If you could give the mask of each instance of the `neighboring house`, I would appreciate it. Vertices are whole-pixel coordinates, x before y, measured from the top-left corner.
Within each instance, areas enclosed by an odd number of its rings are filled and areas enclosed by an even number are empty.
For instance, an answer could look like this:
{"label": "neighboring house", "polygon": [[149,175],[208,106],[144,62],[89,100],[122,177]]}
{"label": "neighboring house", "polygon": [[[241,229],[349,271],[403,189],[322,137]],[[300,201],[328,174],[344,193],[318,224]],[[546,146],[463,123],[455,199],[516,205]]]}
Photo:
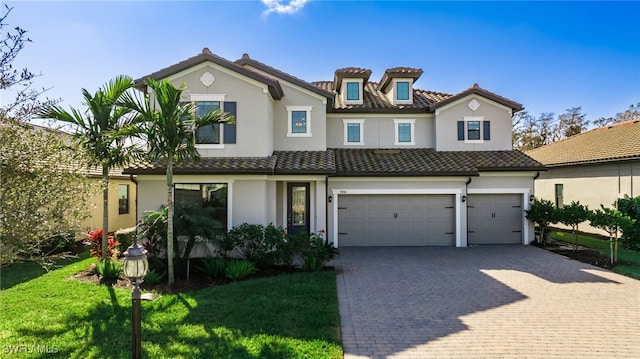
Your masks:
{"label": "neighboring house", "polygon": [[[109,217],[108,232],[114,232],[120,229],[134,227],[136,224],[136,217],[137,207],[136,198],[137,186],[135,178],[131,175],[123,174],[123,168],[114,168],[109,173]],[[101,189],[102,179],[102,169],[97,167],[88,169],[88,178],[96,183],[96,194],[89,200],[90,212],[90,217],[85,220],[82,225],[87,231],[91,231],[102,228],[103,222],[103,194]]]}
{"label": "neighboring house", "polygon": [[[527,244],[533,239],[533,226],[523,217],[533,195],[534,178],[544,166],[511,147],[511,116],[523,108],[520,104],[474,85],[455,95],[417,89],[414,84],[422,74],[422,69],[399,67],[386,70],[379,82],[371,81],[371,70],[359,68],[337,69],[333,81],[306,82],[244,55],[234,63],[215,55],[205,48],[200,54],[136,80],[139,89],[145,91],[144,78],[168,79],[177,86],[186,83],[184,101],[195,102],[201,111],[219,107],[236,116],[236,123],[198,129],[197,147],[202,156],[200,161],[174,166],[175,200],[197,197],[227,229],[245,222],[282,225],[290,232],[327,230],[328,239],[338,246],[463,246],[490,243],[510,243]],[[139,164],[126,169],[125,173],[137,175],[140,210],[154,210],[166,203],[164,167],[152,164]]]}
{"label": "neighboring house", "polygon": [[[548,171],[540,174],[535,183],[535,192],[537,197],[552,201],[558,207],[576,200],[592,209],[598,209],[602,205],[611,208],[616,200],[621,197],[635,197],[640,195],[640,120],[636,120],[614,125],[598,128],[527,152],[528,155],[547,166]],[[578,228],[588,233],[607,234],[603,231],[584,224]]]}
{"label": "neighboring house", "polygon": [[[109,173],[109,219],[108,232],[114,232],[120,229],[134,227],[136,224],[136,213],[137,209],[136,196],[136,181],[133,175],[123,174],[123,168],[114,168]],[[101,189],[102,183],[102,169],[97,167],[90,167],[86,169],[87,178],[95,185],[95,193],[88,201],[89,213],[89,217],[81,223],[81,231],[91,231],[102,228],[103,222],[103,194]],[[72,135],[66,132],[41,126],[33,125],[29,125],[36,131],[45,131],[63,136],[65,143],[70,144],[72,140]]]}

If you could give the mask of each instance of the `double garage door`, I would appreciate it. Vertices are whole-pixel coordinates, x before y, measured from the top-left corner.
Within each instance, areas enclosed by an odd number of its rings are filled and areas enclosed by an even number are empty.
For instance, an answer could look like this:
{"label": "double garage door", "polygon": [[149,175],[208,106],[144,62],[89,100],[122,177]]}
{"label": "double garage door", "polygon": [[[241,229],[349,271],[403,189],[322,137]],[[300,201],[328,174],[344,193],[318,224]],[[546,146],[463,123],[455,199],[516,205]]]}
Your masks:
{"label": "double garage door", "polygon": [[[340,246],[455,246],[455,195],[340,195],[338,206],[338,242]],[[468,195],[468,244],[522,243],[522,214],[521,195],[504,195]]]}

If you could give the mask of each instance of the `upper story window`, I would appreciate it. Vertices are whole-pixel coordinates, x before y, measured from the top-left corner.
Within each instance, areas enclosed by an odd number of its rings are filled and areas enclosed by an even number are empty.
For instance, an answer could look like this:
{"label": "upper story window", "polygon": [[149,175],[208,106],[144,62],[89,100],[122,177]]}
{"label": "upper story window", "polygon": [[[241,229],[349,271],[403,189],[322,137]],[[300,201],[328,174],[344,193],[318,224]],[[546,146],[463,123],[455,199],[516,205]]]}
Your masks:
{"label": "upper story window", "polygon": [[563,184],[555,184],[555,204],[556,208],[562,208],[564,203],[563,186]]}
{"label": "upper story window", "polygon": [[225,101],[225,95],[221,94],[190,94],[190,101],[195,104],[196,116],[202,116],[214,110],[221,110],[230,114],[235,118],[234,124],[214,124],[200,127],[196,129],[195,138],[196,145],[201,148],[223,148],[225,144],[236,144],[236,126],[238,121],[237,116],[237,103],[232,101]]}
{"label": "upper story window", "polygon": [[355,82],[347,82],[347,93],[346,100],[349,101],[359,101],[360,99],[360,92],[359,88],[360,88],[359,83]]}
{"label": "upper story window", "polygon": [[414,129],[415,121],[414,119],[394,119],[395,129],[395,138],[394,145],[415,145],[415,133]]}
{"label": "upper story window", "polygon": [[364,145],[364,135],[363,137],[364,129],[364,120],[348,119],[343,120],[344,126],[344,140],[343,145]]}
{"label": "upper story window", "polygon": [[464,121],[458,121],[457,126],[457,136],[459,141],[464,141],[467,143],[481,143],[490,140],[490,121],[484,120],[484,117],[472,116],[468,117],[464,117]]}
{"label": "upper story window", "polygon": [[413,84],[413,80],[405,78],[392,79],[393,89],[390,95],[392,99],[395,104],[413,104],[413,89],[412,91]]}
{"label": "upper story window", "polygon": [[409,82],[405,81],[398,81],[396,84],[396,99],[401,101],[408,100],[410,99],[409,94],[410,85]]}
{"label": "upper story window", "polygon": [[311,114],[312,106],[287,106],[288,118],[288,128],[287,137],[311,137]]}
{"label": "upper story window", "polygon": [[[221,134],[220,128],[220,124],[214,124],[208,125],[196,129],[196,144],[200,145],[213,144],[220,144]],[[196,113],[199,117],[203,116],[212,111],[219,110],[221,107],[221,101],[195,101],[196,109]]]}
{"label": "upper story window", "polygon": [[343,100],[345,104],[363,104],[363,89],[364,79],[360,78],[355,78],[351,79],[344,79],[341,91],[341,95]]}

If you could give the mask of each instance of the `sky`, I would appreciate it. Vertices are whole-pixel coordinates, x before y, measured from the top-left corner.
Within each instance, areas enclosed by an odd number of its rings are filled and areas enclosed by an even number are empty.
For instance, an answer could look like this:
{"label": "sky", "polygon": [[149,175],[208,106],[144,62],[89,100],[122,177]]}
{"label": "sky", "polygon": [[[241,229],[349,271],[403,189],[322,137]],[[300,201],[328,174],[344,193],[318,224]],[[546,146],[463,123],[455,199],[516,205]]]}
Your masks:
{"label": "sky", "polygon": [[[21,52],[13,65],[40,74],[33,86],[49,88],[45,96],[62,100],[61,106],[83,109],[81,88],[93,92],[116,75],[125,74],[136,79],[198,54],[206,46],[215,54],[233,61],[248,53],[252,58],[307,81],[332,80],[335,69],[352,66],[373,70],[370,80],[379,81],[385,69],[400,66],[418,67],[425,71],[415,86],[422,89],[455,94],[477,83],[483,88],[523,104],[530,114],[538,116],[543,112],[564,113],[568,108],[580,106],[589,120],[616,115],[640,100],[640,2],[560,2],[362,1],[286,0],[234,1],[4,1],[13,9],[6,20],[10,28],[21,26],[32,41]],[[0,92],[0,102],[8,101],[10,95]]]}

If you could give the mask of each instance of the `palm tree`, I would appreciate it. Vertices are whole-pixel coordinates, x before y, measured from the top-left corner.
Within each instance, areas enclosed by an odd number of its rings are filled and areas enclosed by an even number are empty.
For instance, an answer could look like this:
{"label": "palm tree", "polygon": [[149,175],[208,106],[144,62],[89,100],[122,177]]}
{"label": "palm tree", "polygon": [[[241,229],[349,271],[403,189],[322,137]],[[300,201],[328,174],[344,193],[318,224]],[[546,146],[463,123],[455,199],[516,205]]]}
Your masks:
{"label": "palm tree", "polygon": [[83,87],[82,92],[87,109],[84,113],[71,107],[70,113],[58,106],[49,106],[38,112],[37,116],[41,118],[50,118],[75,125],[76,129],[75,137],[81,146],[88,153],[91,166],[98,166],[102,168],[103,217],[102,258],[107,259],[108,229],[108,214],[109,172],[112,168],[125,165],[131,160],[134,153],[133,147],[127,144],[127,140],[134,132],[128,115],[132,110],[118,105],[117,101],[134,85],[132,78],[122,75],[111,80],[99,88],[93,96]]}
{"label": "palm tree", "polygon": [[125,94],[122,104],[136,113],[136,121],[141,128],[148,147],[148,161],[166,166],[167,190],[167,220],[167,247],[168,275],[169,286],[173,284],[175,279],[173,258],[174,254],[173,228],[174,216],[173,189],[173,164],[189,160],[199,160],[199,154],[195,146],[195,131],[198,127],[221,122],[229,123],[234,120],[232,116],[219,110],[214,110],[202,116],[197,115],[195,103],[182,104],[181,96],[186,85],[177,88],[167,80],[158,81],[150,78],[145,81],[145,85],[151,89],[154,95],[153,99],[148,95],[141,98],[139,94],[133,96],[129,93]]}

